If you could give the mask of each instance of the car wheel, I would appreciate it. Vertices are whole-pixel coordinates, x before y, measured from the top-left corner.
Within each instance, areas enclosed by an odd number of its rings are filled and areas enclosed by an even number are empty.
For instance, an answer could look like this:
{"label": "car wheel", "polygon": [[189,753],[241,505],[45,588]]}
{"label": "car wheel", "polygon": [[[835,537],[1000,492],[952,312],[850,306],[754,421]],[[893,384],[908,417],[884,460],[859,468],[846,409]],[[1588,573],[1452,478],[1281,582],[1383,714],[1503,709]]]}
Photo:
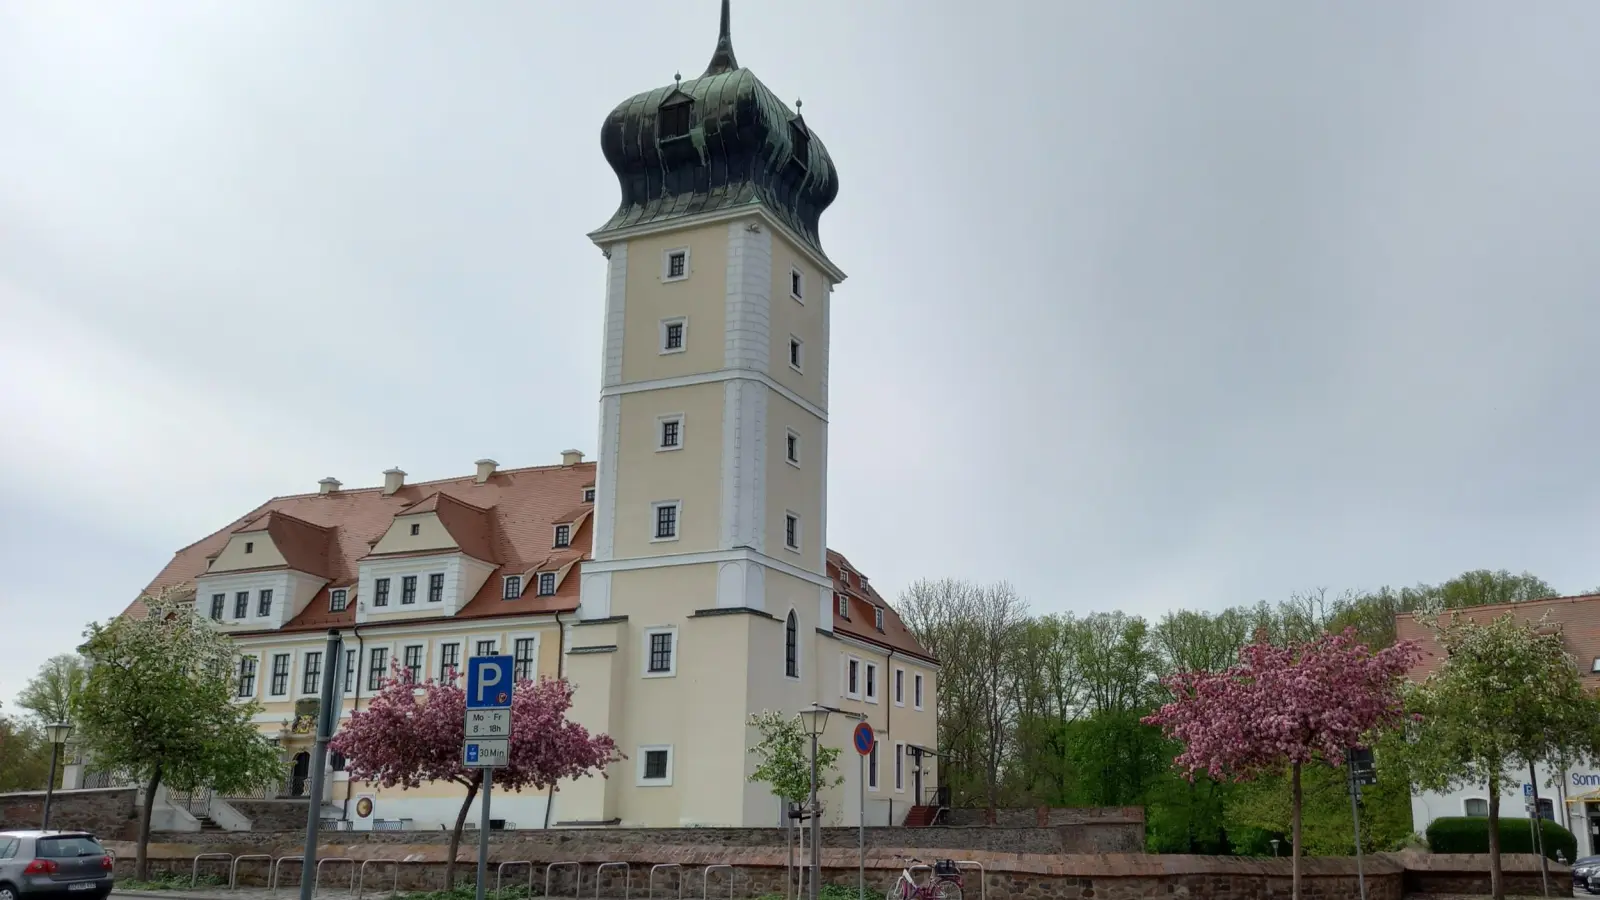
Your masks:
{"label": "car wheel", "polygon": [[17,891],[13,886],[7,883],[0,883],[0,900],[18,900]]}

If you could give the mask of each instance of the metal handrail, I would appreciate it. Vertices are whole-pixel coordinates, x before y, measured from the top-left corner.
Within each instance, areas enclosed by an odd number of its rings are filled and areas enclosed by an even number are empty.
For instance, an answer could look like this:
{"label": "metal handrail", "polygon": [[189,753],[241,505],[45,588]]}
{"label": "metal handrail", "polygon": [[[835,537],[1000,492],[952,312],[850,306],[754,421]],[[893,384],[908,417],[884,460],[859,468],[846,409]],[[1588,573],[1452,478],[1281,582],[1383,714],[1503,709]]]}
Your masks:
{"label": "metal handrail", "polygon": [[559,868],[570,866],[575,869],[576,877],[574,891],[574,897],[579,896],[581,885],[581,863],[576,861],[567,861],[563,862],[554,862],[547,864],[544,896],[548,898],[551,894],[551,878],[553,871]]}
{"label": "metal handrail", "polygon": [[191,890],[197,886],[198,869],[200,861],[204,859],[226,859],[231,862],[234,858],[232,854],[218,852],[197,854],[193,860],[191,883]]}
{"label": "metal handrail", "polygon": [[528,893],[531,899],[533,885],[534,871],[534,863],[530,860],[513,860],[501,862],[497,867],[495,889],[497,895],[502,889],[502,882],[504,870],[509,866],[525,865],[529,867],[528,878]]}
{"label": "metal handrail", "polygon": [[365,870],[368,865],[379,864],[389,864],[394,866],[390,895],[398,894],[398,879],[400,871],[400,860],[392,859],[379,858],[363,860],[359,865],[355,893],[356,900],[360,900],[364,892],[364,882]]}
{"label": "metal handrail", "polygon": [[229,885],[229,890],[236,890],[238,884],[237,880],[239,863],[245,860],[252,859],[264,859],[268,861],[268,868],[270,869],[273,858],[270,854],[248,854],[235,857],[230,868]]}
{"label": "metal handrail", "polygon": [[725,869],[730,872],[728,884],[729,890],[729,900],[733,900],[736,877],[736,871],[734,866],[729,864],[718,864],[705,867],[703,874],[703,900],[709,900],[709,877],[712,870]]}
{"label": "metal handrail", "polygon": [[678,864],[658,864],[652,866],[649,871],[648,882],[648,894],[649,900],[654,900],[654,878],[657,871],[664,869],[675,869],[679,871],[678,884],[678,900],[681,900],[683,893],[683,886],[682,867]]}
{"label": "metal handrail", "polygon": [[980,862],[974,861],[956,861],[956,865],[958,870],[962,867],[974,867],[978,869],[980,874],[980,900],[986,900],[986,871],[984,866]]}
{"label": "metal handrail", "polygon": [[599,900],[601,887],[600,875],[605,869],[620,867],[624,869],[624,900],[628,900],[631,877],[631,865],[626,862],[606,862],[600,864],[596,870],[596,900]]}
{"label": "metal handrail", "polygon": [[281,872],[281,867],[284,862],[292,861],[301,863],[303,867],[305,860],[303,856],[287,856],[279,857],[273,864],[272,875],[269,886],[269,890],[276,892],[279,879]]}
{"label": "metal handrail", "polygon": [[315,873],[315,879],[313,885],[313,894],[320,890],[320,879],[323,866],[329,863],[350,863],[352,867],[350,875],[350,894],[355,892],[357,865],[354,859],[346,857],[326,857],[318,860]]}

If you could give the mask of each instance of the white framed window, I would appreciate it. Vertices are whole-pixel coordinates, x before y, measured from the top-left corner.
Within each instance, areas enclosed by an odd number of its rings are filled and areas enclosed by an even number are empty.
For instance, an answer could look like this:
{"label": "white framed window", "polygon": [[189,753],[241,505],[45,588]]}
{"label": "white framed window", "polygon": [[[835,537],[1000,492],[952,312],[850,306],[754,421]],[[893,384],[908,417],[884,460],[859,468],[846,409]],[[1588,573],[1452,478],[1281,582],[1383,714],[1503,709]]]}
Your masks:
{"label": "white framed window", "polygon": [[302,658],[302,673],[301,696],[317,696],[320,692],[323,673],[323,651],[306,651]]}
{"label": "white framed window", "polygon": [[657,452],[681,450],[684,445],[684,417],[682,413],[658,416],[657,439]]}
{"label": "white framed window", "polygon": [[553,544],[554,548],[565,548],[570,546],[571,528],[571,524],[560,524],[555,526]]}
{"label": "white framed window", "polygon": [[893,699],[896,706],[905,707],[905,691],[904,693],[905,671],[903,668],[896,667],[894,670],[893,683]]}
{"label": "white framed window", "polygon": [[875,619],[875,628],[880,632],[884,632],[884,610],[880,607],[874,607]]}
{"label": "white framed window", "polygon": [[1463,801],[1463,807],[1464,815],[1468,817],[1487,817],[1489,812],[1488,807],[1488,800],[1481,798],[1468,798]]}
{"label": "white framed window", "polygon": [[638,747],[637,760],[638,758],[636,786],[670,786],[673,781],[673,745],[647,745]]}
{"label": "white framed window", "polygon": [[438,680],[442,682],[454,682],[457,677],[463,670],[461,659],[462,644],[458,641],[454,642],[441,642],[438,646],[439,671]]}
{"label": "white framed window", "polygon": [[347,608],[348,602],[348,589],[344,588],[337,588],[330,591],[329,612],[342,612]]}
{"label": "white framed window", "polygon": [[804,274],[797,268],[791,266],[789,284],[789,291],[791,298],[803,303],[805,294]]}
{"label": "white framed window", "polygon": [[690,253],[689,248],[685,246],[664,250],[662,257],[662,282],[673,282],[686,280],[689,276],[690,269],[689,265]]}
{"label": "white framed window", "polygon": [[476,640],[474,647],[474,657],[491,657],[497,655],[498,641],[492,638]]}
{"label": "white framed window", "polygon": [[240,656],[237,664],[235,684],[236,689],[235,696],[240,699],[251,699],[255,697],[257,674],[260,659],[258,655],[245,654]]}
{"label": "white framed window", "polygon": [[922,710],[924,706],[923,695],[923,675],[919,673],[914,675],[914,708],[918,710]]}
{"label": "white framed window", "polygon": [[514,680],[518,681],[535,679],[537,675],[539,641],[538,634],[525,637],[514,637],[512,641],[514,668]]}
{"label": "white framed window", "polygon": [[785,458],[788,463],[798,468],[800,464],[800,436],[793,429],[787,429],[785,441]]}
{"label": "white framed window", "polygon": [[865,666],[865,701],[871,703],[877,703],[879,699],[878,684],[878,667],[875,663],[867,662]]}
{"label": "white framed window", "polygon": [[292,654],[285,653],[273,654],[269,692],[271,696],[279,697],[288,696],[292,664]]}
{"label": "white framed window", "polygon": [[643,649],[642,672],[644,677],[651,678],[672,677],[676,675],[677,651],[677,630],[671,627],[645,628],[643,635]]}
{"label": "white framed window", "polygon": [[659,326],[660,336],[659,353],[663,355],[685,352],[686,346],[687,318],[683,317],[661,319]]}
{"label": "white framed window", "polygon": [[550,596],[555,594],[557,585],[557,573],[553,572],[538,573],[537,590],[537,596]]}
{"label": "white framed window", "polygon": [[839,616],[848,620],[849,616],[849,605],[848,596],[843,593],[837,594],[837,610]]}
{"label": "white framed window", "polygon": [[879,747],[881,742],[875,740],[868,754],[867,767],[868,777],[867,790],[874,792],[879,791]]}
{"label": "white framed window", "polygon": [[788,361],[791,368],[798,372],[804,372],[804,356],[803,341],[794,335],[790,335],[788,349]]}
{"label": "white framed window", "polygon": [[904,759],[904,744],[897,742],[895,745],[895,757],[894,761],[895,775],[895,792],[904,792],[904,776],[905,772]]}
{"label": "white framed window", "polygon": [[846,657],[844,661],[843,684],[843,695],[851,699],[861,699],[861,660],[854,657]]}
{"label": "white framed window", "polygon": [[420,686],[425,682],[425,645],[417,644],[403,647],[402,667],[412,684]]}
{"label": "white framed window", "polygon": [[652,503],[652,542],[674,541],[678,539],[681,521],[681,501],[672,500],[668,501],[659,501]]}
{"label": "white framed window", "polygon": [[506,575],[503,581],[503,591],[502,596],[503,600],[511,600],[520,598],[522,591],[522,575]]}
{"label": "white framed window", "polygon": [[591,503],[595,502],[595,497],[596,489],[593,487],[586,487],[583,491],[583,502],[587,503]]}
{"label": "white framed window", "polygon": [[799,514],[786,510],[785,517],[785,546],[789,551],[799,552],[801,548],[801,526]]}

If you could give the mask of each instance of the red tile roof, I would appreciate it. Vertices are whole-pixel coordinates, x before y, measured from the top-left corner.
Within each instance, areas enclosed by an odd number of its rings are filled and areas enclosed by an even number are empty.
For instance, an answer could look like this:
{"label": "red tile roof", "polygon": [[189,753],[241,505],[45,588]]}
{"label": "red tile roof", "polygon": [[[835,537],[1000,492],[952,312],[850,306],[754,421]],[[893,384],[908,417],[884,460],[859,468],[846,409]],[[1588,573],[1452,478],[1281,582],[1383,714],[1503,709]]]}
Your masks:
{"label": "red tile roof", "polygon": [[[914,637],[894,609],[880,596],[868,580],[842,554],[829,550],[827,554],[828,575],[834,580],[835,601],[833,605],[834,630],[860,640],[931,662],[938,662]],[[837,598],[846,597],[849,617],[841,615]],[[876,626],[876,610],[883,610],[884,627],[881,632]]]}
{"label": "red tile roof", "polygon": [[[1600,676],[1592,671],[1595,661],[1600,659],[1600,593],[1508,603],[1458,608],[1445,611],[1444,616],[1456,615],[1477,622],[1486,622],[1509,612],[1522,622],[1546,621],[1561,628],[1567,651],[1573,655],[1586,683],[1600,682]],[[1442,664],[1442,653],[1432,629],[1417,620],[1414,613],[1396,615],[1396,635],[1401,640],[1416,640],[1423,648],[1423,656],[1409,674],[1415,679],[1424,678]]]}
{"label": "red tile roof", "polygon": [[[290,568],[326,578],[330,577],[329,552],[332,534],[331,529],[297,518],[279,510],[267,510],[234,530],[228,535],[265,532]],[[226,544],[226,539],[206,558],[208,567]]]}

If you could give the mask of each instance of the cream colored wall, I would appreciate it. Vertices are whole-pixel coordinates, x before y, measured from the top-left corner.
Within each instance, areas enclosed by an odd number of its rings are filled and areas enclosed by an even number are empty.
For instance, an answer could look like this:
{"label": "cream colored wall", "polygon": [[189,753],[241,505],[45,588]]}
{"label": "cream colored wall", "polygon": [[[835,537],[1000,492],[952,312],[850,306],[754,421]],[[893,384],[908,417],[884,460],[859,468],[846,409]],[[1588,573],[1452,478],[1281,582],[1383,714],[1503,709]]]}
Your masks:
{"label": "cream colored wall", "polygon": [[[827,276],[809,263],[781,233],[774,230],[772,243],[771,346],[771,376],[778,382],[814,404],[825,407],[826,403],[822,388],[822,375],[827,364],[828,348],[824,345],[823,310],[829,299]],[[797,372],[789,366],[789,341],[791,334],[803,342],[803,373]],[[792,267],[800,269],[804,277],[806,295],[803,303],[791,298],[789,281]]]}
{"label": "cream colored wall", "polygon": [[[825,571],[824,554],[820,552],[823,485],[821,442],[822,423],[813,415],[775,392],[769,392],[766,477],[767,491],[767,552],[770,556],[820,574]],[[800,515],[801,547],[799,553],[785,547],[785,516],[789,510]],[[786,434],[792,428],[800,437],[800,467],[792,465],[786,460]]]}
{"label": "cream colored wall", "polygon": [[[718,224],[629,241],[626,291],[623,381],[638,382],[718,370],[723,367],[726,306],[727,224]],[[660,320],[681,316],[688,318],[684,353],[660,353]],[[689,248],[689,277],[683,281],[663,282],[664,255],[669,249]]]}
{"label": "cream colored wall", "polygon": [[[207,571],[214,573],[283,566],[288,564],[275,545],[267,531],[260,531],[233,535]],[[246,544],[251,545],[251,553],[245,553]]]}
{"label": "cream colored wall", "polygon": [[[434,512],[396,517],[387,531],[372,550],[373,554],[405,553],[432,550],[451,550],[459,548],[458,544],[445,528]],[[414,536],[409,533],[411,524],[419,525],[419,534]]]}
{"label": "cream colored wall", "polygon": [[[723,386],[714,383],[630,394],[621,397],[620,442],[616,472],[615,558],[621,559],[717,550],[720,537]],[[676,541],[654,542],[653,501],[680,499],[679,537]],[[658,451],[658,423],[661,415],[683,414],[682,450]],[[613,597],[620,595],[614,586]]]}

